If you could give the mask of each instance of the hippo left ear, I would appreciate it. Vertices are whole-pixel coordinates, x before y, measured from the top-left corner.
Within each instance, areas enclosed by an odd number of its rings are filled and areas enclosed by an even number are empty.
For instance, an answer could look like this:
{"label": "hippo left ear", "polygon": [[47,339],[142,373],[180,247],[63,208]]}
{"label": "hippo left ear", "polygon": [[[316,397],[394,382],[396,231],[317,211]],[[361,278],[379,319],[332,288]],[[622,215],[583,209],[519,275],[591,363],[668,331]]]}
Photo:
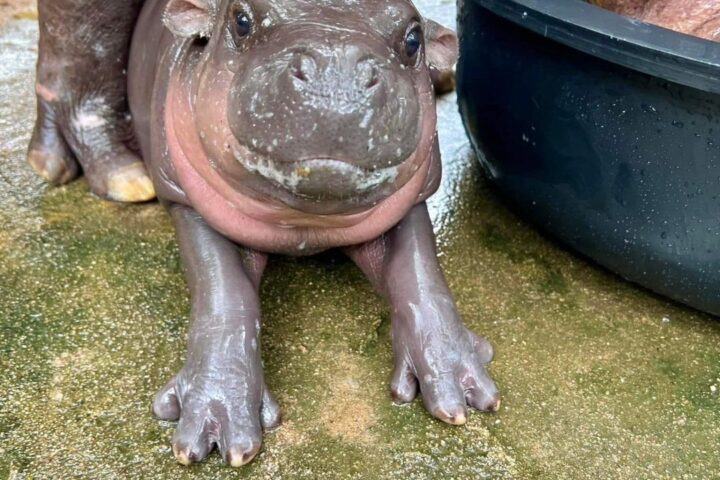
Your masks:
{"label": "hippo left ear", "polygon": [[455,65],[459,56],[459,45],[458,38],[456,33],[431,20],[425,20],[425,31],[427,50],[426,56],[433,84],[437,93],[446,93],[452,91],[455,87]]}
{"label": "hippo left ear", "polygon": [[163,18],[163,21],[167,28],[175,35],[181,37],[190,38],[194,37],[203,38],[209,37],[212,27],[209,0],[170,0],[167,4]]}

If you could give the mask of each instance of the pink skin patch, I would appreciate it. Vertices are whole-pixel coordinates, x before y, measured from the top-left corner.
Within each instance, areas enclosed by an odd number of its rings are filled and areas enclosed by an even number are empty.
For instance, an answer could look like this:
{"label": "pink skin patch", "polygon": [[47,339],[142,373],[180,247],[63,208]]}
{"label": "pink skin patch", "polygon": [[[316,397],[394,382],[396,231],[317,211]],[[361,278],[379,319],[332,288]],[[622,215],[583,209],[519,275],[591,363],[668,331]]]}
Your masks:
{"label": "pink skin patch", "polygon": [[47,102],[56,102],[59,98],[56,92],[45,86],[39,83],[36,83],[35,88],[37,95],[43,100]]}
{"label": "pink skin patch", "polygon": [[314,215],[299,211],[273,200],[259,201],[234,189],[212,168],[192,121],[194,117],[187,92],[172,81],[166,99],[165,123],[169,153],[176,170],[179,182],[193,208],[215,229],[234,241],[260,251],[293,255],[313,253],[330,248],[360,244],[375,239],[396,225],[413,207],[429,196],[428,184],[433,172],[440,168],[438,156],[433,154],[434,125],[429,126],[430,138],[423,138],[415,155],[423,153],[425,157],[417,171],[409,181],[395,193],[374,207],[363,212],[349,215]]}

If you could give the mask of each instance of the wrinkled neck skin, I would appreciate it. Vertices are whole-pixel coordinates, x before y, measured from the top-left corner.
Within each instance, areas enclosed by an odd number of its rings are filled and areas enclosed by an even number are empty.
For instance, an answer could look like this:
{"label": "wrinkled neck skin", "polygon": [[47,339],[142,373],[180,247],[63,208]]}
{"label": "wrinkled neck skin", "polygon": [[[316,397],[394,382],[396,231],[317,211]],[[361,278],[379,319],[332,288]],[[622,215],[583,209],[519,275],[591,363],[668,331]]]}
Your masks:
{"label": "wrinkled neck skin", "polygon": [[[234,155],[242,148],[231,133],[227,114],[228,96],[234,75],[232,71],[212,65],[207,53],[187,43],[179,48],[169,80],[165,105],[164,121],[170,159],[176,171],[178,181],[190,204],[214,228],[235,242],[260,251],[292,255],[308,255],[331,248],[360,244],[377,238],[397,224],[415,205],[424,201],[437,189],[441,169],[436,131],[436,117],[434,96],[428,75],[427,84],[420,87],[422,128],[417,148],[402,165],[389,195],[364,206],[361,201],[350,204],[313,205],[305,200],[287,201],[288,192],[274,192],[273,187],[242,168]],[[208,81],[212,82],[212,88],[199,88]]]}

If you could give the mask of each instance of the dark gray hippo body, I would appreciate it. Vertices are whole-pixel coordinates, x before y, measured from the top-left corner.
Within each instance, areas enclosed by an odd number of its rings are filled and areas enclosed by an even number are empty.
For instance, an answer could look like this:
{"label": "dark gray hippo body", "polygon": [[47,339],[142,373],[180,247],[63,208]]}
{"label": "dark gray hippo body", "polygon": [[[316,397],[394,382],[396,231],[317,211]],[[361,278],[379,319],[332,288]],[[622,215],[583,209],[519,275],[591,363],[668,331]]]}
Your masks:
{"label": "dark gray hippo body", "polygon": [[490,344],[464,327],[437,260],[434,235],[424,200],[437,188],[440,172],[433,84],[437,90],[451,85],[457,48],[455,34],[422,18],[408,0],[282,0],[147,0],[137,21],[130,57],[128,91],[137,141],[158,197],[167,205],[175,224],[191,295],[191,325],[185,367],[158,393],[153,410],[159,418],[179,421],[173,441],[174,454],[183,465],[202,460],[215,446],[233,467],[250,462],[261,448],[262,432],[280,424],[280,410],[264,382],[260,351],[260,313],[258,292],[269,253],[307,255],[330,248],[343,248],[391,305],[395,368],[391,384],[392,397],[399,403],[411,402],[420,393],[429,412],[447,423],[464,424],[468,407],[497,411],[500,396],[483,366],[493,358]]}

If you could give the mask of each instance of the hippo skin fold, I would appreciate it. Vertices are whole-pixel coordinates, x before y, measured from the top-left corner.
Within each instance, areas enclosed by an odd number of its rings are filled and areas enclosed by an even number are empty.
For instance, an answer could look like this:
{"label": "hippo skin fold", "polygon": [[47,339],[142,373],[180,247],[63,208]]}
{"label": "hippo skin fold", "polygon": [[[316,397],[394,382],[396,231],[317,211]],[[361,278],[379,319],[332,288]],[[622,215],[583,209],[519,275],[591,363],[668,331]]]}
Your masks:
{"label": "hippo skin fold", "polygon": [[711,40],[720,42],[720,0],[591,0],[591,2],[601,7],[622,15],[683,33]]}
{"label": "hippo skin fold", "polygon": [[263,432],[280,425],[280,409],[266,385],[261,362],[259,288],[269,254],[308,255],[338,247],[348,254],[391,305],[395,366],[390,391],[396,403],[410,403],[419,394],[431,415],[456,426],[466,422],[467,408],[496,412],[501,397],[484,367],[494,356],[489,342],[465,328],[437,260],[435,240],[425,201],[438,188],[441,166],[436,129],[435,92],[453,89],[458,47],[455,33],[421,16],[408,0],[159,0],[112,2],[97,0],[39,0],[40,42],[37,82],[38,116],[27,159],[39,174],[54,184],[67,183],[83,171],[94,194],[114,201],[141,202],[157,197],[167,208],[174,223],[191,296],[191,316],[186,363],[157,395],[152,409],[160,420],[178,421],[172,444],[176,458],[182,465],[202,461],[215,446],[230,466],[248,464],[260,450]]}

